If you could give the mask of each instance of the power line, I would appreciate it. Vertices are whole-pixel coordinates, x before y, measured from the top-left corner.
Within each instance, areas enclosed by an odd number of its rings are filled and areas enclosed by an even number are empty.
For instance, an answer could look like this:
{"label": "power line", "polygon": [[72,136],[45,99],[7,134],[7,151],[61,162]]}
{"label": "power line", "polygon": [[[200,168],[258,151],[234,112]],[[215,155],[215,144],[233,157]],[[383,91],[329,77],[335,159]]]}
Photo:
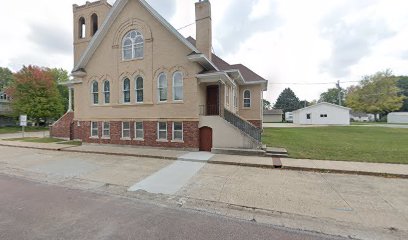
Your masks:
{"label": "power line", "polygon": [[359,81],[345,81],[341,82],[328,82],[324,83],[320,82],[310,83],[299,83],[301,82],[297,83],[281,83],[273,82],[269,82],[269,84],[276,85],[328,85],[344,83],[352,83],[361,82]]}

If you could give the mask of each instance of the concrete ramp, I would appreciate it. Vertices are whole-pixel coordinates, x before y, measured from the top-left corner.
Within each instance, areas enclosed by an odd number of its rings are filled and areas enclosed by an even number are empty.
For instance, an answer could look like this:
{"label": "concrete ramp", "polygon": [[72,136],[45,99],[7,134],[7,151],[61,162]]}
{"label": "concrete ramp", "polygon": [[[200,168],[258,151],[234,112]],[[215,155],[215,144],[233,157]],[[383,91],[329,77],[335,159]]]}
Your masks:
{"label": "concrete ramp", "polygon": [[179,160],[172,164],[164,168],[153,174],[129,188],[128,191],[134,191],[143,190],[151,193],[162,194],[174,194],[187,184],[192,177],[195,176],[202,167],[205,166],[206,162],[215,155],[209,153],[203,152],[194,152],[192,153],[188,153],[179,157]]}

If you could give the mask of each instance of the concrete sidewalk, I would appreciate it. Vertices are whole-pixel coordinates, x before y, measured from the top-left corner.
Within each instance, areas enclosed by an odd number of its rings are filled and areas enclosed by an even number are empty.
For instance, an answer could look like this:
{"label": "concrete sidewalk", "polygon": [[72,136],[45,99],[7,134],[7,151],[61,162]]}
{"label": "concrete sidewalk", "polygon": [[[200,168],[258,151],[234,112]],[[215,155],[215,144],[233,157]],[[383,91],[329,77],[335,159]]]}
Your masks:
{"label": "concrete sidewalk", "polygon": [[[368,175],[389,177],[408,178],[408,165],[400,164],[371,163],[361,162],[333,161],[281,158],[282,169],[291,170],[327,172],[350,174]],[[4,140],[0,142],[0,146],[27,148],[46,150],[73,152],[122,156],[137,157],[144,157],[171,160],[176,160],[181,156],[189,153],[188,151],[141,147],[118,146],[104,145],[92,145],[74,146],[51,143],[36,143],[9,141]],[[242,156],[232,155],[217,154],[207,163],[214,164],[263,168],[268,168],[272,169],[276,167],[271,157]],[[178,159],[183,161],[190,161],[188,159]]]}

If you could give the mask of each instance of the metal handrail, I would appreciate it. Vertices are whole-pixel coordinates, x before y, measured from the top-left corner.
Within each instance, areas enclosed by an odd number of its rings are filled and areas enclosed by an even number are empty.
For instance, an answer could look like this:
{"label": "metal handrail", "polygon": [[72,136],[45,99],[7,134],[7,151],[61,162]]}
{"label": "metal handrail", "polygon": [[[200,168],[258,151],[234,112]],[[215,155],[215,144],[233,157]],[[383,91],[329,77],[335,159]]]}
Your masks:
{"label": "metal handrail", "polygon": [[224,109],[224,116],[223,116],[225,120],[233,125],[254,139],[259,142],[261,142],[261,129],[258,128],[254,126],[250,123],[243,119],[226,109]]}

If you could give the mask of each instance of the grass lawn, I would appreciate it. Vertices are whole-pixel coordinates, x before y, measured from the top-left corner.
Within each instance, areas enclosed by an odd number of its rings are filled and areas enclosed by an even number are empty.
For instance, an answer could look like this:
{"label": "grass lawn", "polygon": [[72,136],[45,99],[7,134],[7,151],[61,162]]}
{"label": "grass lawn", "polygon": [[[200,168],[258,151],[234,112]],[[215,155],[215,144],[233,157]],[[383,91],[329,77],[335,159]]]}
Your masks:
{"label": "grass lawn", "polygon": [[5,139],[7,141],[18,141],[25,142],[42,143],[55,143],[64,142],[65,140],[53,138],[38,138],[29,137],[25,138],[21,138]]}
{"label": "grass lawn", "polygon": [[[22,131],[22,128],[20,127],[0,127],[0,134],[17,133]],[[46,131],[50,129],[47,127],[25,127],[25,132],[31,132]]]}
{"label": "grass lawn", "polygon": [[380,127],[316,127],[311,128],[266,128],[263,137],[263,143],[271,147],[282,147],[288,150],[290,157],[294,158],[328,160],[339,160],[369,162],[396,163],[401,163],[408,164],[408,129],[404,129]]}

